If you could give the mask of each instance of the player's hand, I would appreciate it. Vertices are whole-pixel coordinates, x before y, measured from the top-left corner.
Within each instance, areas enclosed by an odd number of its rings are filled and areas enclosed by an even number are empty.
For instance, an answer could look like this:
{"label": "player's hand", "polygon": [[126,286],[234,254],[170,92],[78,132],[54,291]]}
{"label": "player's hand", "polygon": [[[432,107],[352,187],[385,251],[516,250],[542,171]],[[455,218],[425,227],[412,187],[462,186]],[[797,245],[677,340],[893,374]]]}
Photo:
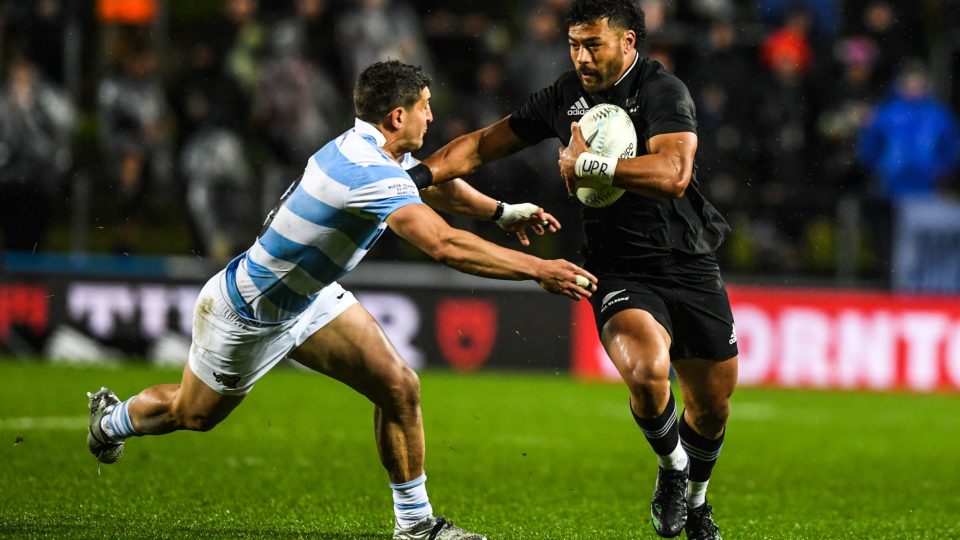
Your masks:
{"label": "player's hand", "polygon": [[561,227],[559,221],[552,215],[536,205],[531,203],[511,204],[505,204],[502,216],[496,220],[496,224],[506,231],[514,232],[523,246],[530,246],[530,241],[526,231],[528,226],[536,235],[542,235],[546,232],[556,233]]}
{"label": "player's hand", "polygon": [[582,153],[589,150],[589,148],[583,136],[578,123],[574,121],[571,125],[571,139],[568,145],[560,148],[558,164],[560,169],[561,175],[566,185],[568,195],[572,197],[576,191],[576,185],[577,177],[575,173],[575,168],[577,160]]}
{"label": "player's hand", "polygon": [[597,278],[587,271],[568,261],[561,259],[554,260],[542,260],[537,272],[537,283],[545,290],[552,293],[563,295],[575,300],[591,297],[596,288]]}

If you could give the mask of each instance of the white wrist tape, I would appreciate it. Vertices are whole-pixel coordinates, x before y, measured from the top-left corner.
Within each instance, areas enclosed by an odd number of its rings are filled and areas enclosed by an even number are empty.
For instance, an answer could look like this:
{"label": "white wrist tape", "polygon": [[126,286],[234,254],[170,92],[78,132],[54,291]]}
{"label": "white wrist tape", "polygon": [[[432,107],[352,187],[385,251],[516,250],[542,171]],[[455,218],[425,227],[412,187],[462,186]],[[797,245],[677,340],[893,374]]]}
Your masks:
{"label": "white wrist tape", "polygon": [[503,227],[511,225],[520,221],[527,220],[540,208],[536,205],[531,203],[526,203],[514,204],[504,203],[504,209],[502,215],[494,221],[499,226]]}
{"label": "white wrist tape", "polygon": [[588,152],[582,152],[578,158],[575,165],[575,173],[577,177],[586,180],[590,180],[608,185],[612,184],[618,160],[616,157],[604,157]]}

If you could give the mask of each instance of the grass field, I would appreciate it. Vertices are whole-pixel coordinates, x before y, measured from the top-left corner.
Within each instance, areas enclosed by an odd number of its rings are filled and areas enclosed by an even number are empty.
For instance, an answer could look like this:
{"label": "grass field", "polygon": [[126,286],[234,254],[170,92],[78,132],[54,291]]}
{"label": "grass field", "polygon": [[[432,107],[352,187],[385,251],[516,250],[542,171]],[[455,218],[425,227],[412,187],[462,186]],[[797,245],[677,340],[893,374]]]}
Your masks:
{"label": "grass field", "polygon": [[[178,380],[178,373],[134,366],[121,369],[69,368],[0,361],[0,535],[59,538],[284,537],[327,538],[389,538],[392,517],[390,493],[372,441],[372,406],[348,389],[318,375],[280,368],[267,376],[234,415],[209,434],[185,433],[129,441],[125,458],[100,472],[85,447],[86,392],[105,384],[125,397],[147,385]],[[734,399],[729,434],[709,492],[725,538],[817,539],[828,538],[960,538],[960,399],[955,395],[872,394],[740,389]],[[619,385],[581,383],[562,375],[476,374],[467,376],[428,371],[422,377],[430,497],[436,511],[467,527],[501,539],[602,539],[655,538],[646,513],[657,466],[627,411],[625,390]]]}

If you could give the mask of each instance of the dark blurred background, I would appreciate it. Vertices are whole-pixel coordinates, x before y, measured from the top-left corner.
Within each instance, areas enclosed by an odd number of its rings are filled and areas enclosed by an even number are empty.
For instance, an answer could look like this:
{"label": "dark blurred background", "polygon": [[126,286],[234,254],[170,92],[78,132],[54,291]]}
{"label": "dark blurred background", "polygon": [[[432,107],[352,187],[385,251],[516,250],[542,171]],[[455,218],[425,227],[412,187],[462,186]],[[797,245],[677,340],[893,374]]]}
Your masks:
{"label": "dark blurred background", "polygon": [[[214,268],[250,246],[263,217],[315,149],[353,124],[351,87],[359,70],[377,60],[392,58],[423,66],[433,77],[434,119],[421,158],[453,137],[500,119],[570,66],[563,17],[568,1],[443,0],[191,0],[5,0],[0,10],[0,241],[7,261],[38,254],[169,255],[195,257]],[[744,280],[944,291],[960,291],[960,208],[957,204],[960,139],[956,111],[960,103],[960,3],[948,0],[641,0],[649,36],[642,50],[684,79],[699,106],[699,181],[734,228],[720,254],[726,273]],[[556,142],[547,142],[477,173],[469,180],[482,191],[511,202],[534,201],[559,216],[566,227],[560,235],[539,239],[532,249],[542,256],[576,258],[580,243],[578,202],[568,200],[556,169]],[[369,258],[421,260],[420,253],[388,234]],[[920,251],[927,277],[898,279],[898,255]],[[510,240],[491,224],[451,218],[456,225],[501,242]]]}

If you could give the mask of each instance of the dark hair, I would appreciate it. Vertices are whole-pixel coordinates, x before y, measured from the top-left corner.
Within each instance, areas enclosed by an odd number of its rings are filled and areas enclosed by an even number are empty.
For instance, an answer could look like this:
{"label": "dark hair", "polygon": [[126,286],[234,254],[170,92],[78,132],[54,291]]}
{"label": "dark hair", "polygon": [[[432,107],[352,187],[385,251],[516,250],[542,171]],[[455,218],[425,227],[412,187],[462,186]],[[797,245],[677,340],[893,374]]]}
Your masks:
{"label": "dark hair", "polygon": [[574,0],[570,7],[566,21],[568,27],[581,24],[595,22],[606,18],[610,27],[626,30],[632,30],[637,34],[637,43],[642,43],[646,36],[644,12],[636,5],[635,0]]}
{"label": "dark hair", "polygon": [[357,117],[371,123],[379,123],[388,112],[399,106],[408,107],[420,100],[422,90],[430,85],[431,79],[422,71],[421,67],[404,64],[396,60],[373,63],[360,74],[354,92],[354,101]]}

